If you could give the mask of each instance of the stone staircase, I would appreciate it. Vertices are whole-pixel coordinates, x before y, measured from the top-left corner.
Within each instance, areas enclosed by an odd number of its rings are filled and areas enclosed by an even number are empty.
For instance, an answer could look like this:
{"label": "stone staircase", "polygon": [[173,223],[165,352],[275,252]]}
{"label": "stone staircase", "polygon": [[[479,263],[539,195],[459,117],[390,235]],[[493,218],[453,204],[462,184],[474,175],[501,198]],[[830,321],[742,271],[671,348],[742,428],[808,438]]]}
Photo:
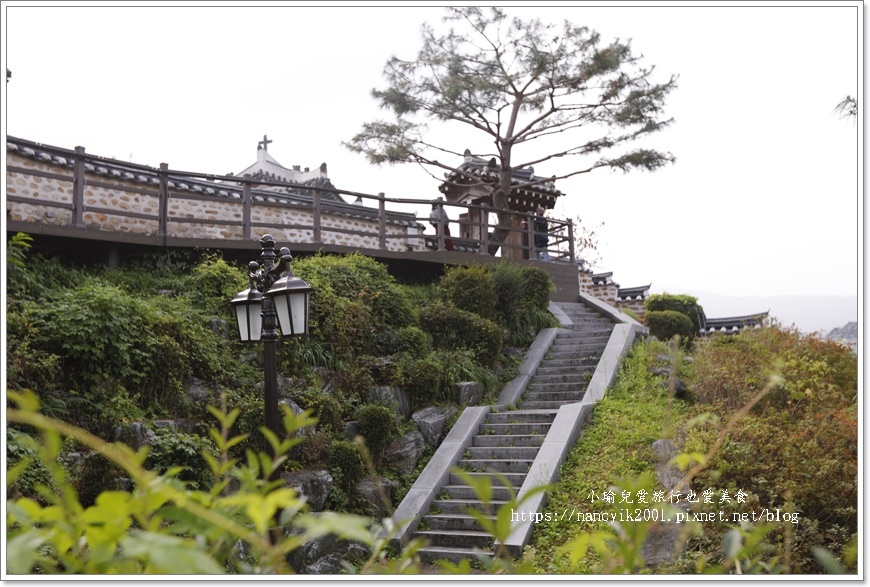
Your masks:
{"label": "stone staircase", "polygon": [[446,559],[455,562],[474,557],[476,549],[491,557],[494,553],[493,539],[466,510],[475,509],[495,519],[495,510],[510,499],[510,491],[497,476],[501,476],[512,487],[514,493],[519,491],[561,406],[581,401],[613,328],[613,323],[580,303],[559,303],[560,307],[574,324],[573,329],[561,329],[516,405],[502,411],[489,413],[480,425],[469,446],[455,466],[473,477],[490,477],[494,489],[488,513],[469,485],[453,471],[413,536],[424,538],[430,544],[419,552],[422,561],[429,562]]}

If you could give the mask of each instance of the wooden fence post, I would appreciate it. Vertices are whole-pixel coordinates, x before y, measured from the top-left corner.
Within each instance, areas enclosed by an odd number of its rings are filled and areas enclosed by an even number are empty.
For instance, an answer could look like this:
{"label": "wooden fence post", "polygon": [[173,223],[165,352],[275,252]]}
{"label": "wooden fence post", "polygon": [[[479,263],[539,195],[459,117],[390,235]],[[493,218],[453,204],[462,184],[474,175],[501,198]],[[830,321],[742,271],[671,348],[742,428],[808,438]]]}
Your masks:
{"label": "wooden fence post", "polygon": [[319,190],[314,190],[312,200],[313,234],[313,242],[318,244],[322,243],[321,209],[321,198]]}
{"label": "wooden fence post", "polygon": [[78,145],[75,149],[75,156],[73,170],[73,225],[80,228],[84,227],[83,213],[84,211],[84,191],[85,177],[84,172],[85,158],[85,148]]}
{"label": "wooden fence post", "polygon": [[158,172],[159,179],[158,198],[158,236],[162,238],[163,244],[165,247],[168,237],[168,229],[169,209],[168,202],[169,198],[168,177],[168,163],[161,163]]}
{"label": "wooden fence post", "polygon": [[[251,185],[249,181],[245,181],[243,184],[243,238],[247,240],[252,238],[252,200]],[[251,174],[245,174],[244,179],[248,180],[251,178]]]}
{"label": "wooden fence post", "polygon": [[378,209],[379,235],[379,248],[384,251],[387,248],[386,243],[386,220],[385,197],[385,192],[379,192],[378,197],[379,206]]}

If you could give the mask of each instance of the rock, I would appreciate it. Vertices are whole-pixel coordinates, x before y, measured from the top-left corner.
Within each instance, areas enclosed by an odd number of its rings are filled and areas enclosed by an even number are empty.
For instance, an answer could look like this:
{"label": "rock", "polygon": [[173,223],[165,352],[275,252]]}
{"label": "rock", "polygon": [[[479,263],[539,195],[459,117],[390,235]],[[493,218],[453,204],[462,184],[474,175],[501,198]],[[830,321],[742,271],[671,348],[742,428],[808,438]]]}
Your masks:
{"label": "rock", "polygon": [[[378,483],[367,477],[356,484],[355,489],[358,497],[368,503],[370,507],[370,515],[377,519],[381,519],[388,516],[392,513],[394,495],[395,490],[399,484],[381,476]],[[388,503],[384,503],[385,498]]]}
{"label": "rock", "polygon": [[[287,555],[287,562],[297,574],[314,574],[318,575],[337,574],[343,571],[342,561],[352,561],[369,557],[370,549],[362,543],[344,539],[340,539],[333,534],[311,539]],[[299,531],[291,528],[288,533],[295,533]]]}
{"label": "rock", "polygon": [[228,321],[217,317],[210,318],[209,324],[211,329],[214,334],[225,339],[231,339],[230,325]]}
{"label": "rock", "polygon": [[457,408],[453,406],[430,406],[414,413],[410,418],[415,422],[423,437],[426,444],[436,449],[442,439],[447,421],[457,413]]}
{"label": "rock", "polygon": [[156,420],[153,424],[154,427],[160,429],[168,429],[172,432],[178,432],[178,423],[173,420]]}
{"label": "rock", "polygon": [[116,427],[114,431],[115,441],[124,443],[136,451],[143,446],[151,443],[156,437],[153,431],[148,428],[141,422],[132,422],[128,423],[124,423]]}
{"label": "rock", "polygon": [[485,390],[483,385],[477,382],[460,382],[455,384],[454,389],[454,397],[457,405],[472,406],[480,405],[483,399]]}
{"label": "rock", "polygon": [[345,427],[344,432],[347,439],[352,441],[359,433],[358,421],[349,421],[345,423]]}
{"label": "rock", "polygon": [[207,382],[196,378],[190,378],[185,387],[185,392],[187,396],[196,401],[206,401],[208,397],[211,385]]}
{"label": "rock", "polygon": [[420,431],[414,430],[394,441],[387,446],[384,453],[384,462],[390,465],[399,472],[404,474],[408,474],[412,473],[425,449],[425,441]]}
{"label": "rock", "polygon": [[406,393],[398,387],[392,386],[377,386],[369,388],[369,402],[385,406],[396,410],[399,415],[406,419],[410,417],[411,413],[411,408],[410,401]]}
{"label": "rock", "polygon": [[657,565],[668,561],[672,559],[676,553],[677,547],[680,542],[681,534],[684,529],[684,525],[679,525],[675,523],[661,522],[650,525],[648,535],[641,549],[641,555],[648,566]]}
{"label": "rock", "polygon": [[673,441],[669,439],[660,439],[652,443],[652,447],[657,457],[658,463],[656,469],[657,479],[667,492],[673,489],[682,478],[683,474],[677,466],[669,463],[678,453]]}
{"label": "rock", "polygon": [[300,494],[304,496],[312,510],[317,511],[322,510],[333,485],[333,478],[327,470],[303,470],[281,474],[286,485],[295,488]]}
{"label": "rock", "polygon": [[278,406],[284,405],[288,406],[294,415],[298,416],[300,414],[304,411],[300,406],[290,399],[283,398],[278,400]]}
{"label": "rock", "polygon": [[[685,399],[688,394],[688,388],[684,381],[678,376],[674,378],[674,396],[680,399]],[[667,387],[671,372],[671,368],[663,368],[657,367],[650,370],[651,373],[661,376],[665,378],[665,385]]]}
{"label": "rock", "polygon": [[[641,554],[645,562],[649,566],[656,565],[671,560],[677,552],[681,542],[684,525],[673,522],[658,521],[650,526],[648,537],[642,547]],[[677,449],[672,440],[668,439],[662,439],[653,442],[652,447],[658,459],[656,470],[657,479],[667,492],[673,489],[683,477],[683,473],[674,465],[668,464],[677,454]],[[688,512],[688,504],[681,500],[675,506],[684,511]],[[687,488],[681,490],[684,494]]]}

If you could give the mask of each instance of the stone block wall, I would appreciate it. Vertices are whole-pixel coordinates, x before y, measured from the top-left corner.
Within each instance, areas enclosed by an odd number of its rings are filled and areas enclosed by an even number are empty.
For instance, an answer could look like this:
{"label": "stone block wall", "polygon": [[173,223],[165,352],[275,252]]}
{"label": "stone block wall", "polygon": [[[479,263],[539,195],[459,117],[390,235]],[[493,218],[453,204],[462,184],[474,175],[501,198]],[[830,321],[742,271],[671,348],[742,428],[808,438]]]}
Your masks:
{"label": "stone block wall", "polygon": [[[122,171],[96,161],[85,165],[82,220],[87,228],[155,236],[159,234],[160,199],[157,172]],[[7,219],[15,221],[69,226],[74,224],[73,160],[28,148],[19,152],[7,149],[7,195],[32,200],[27,202],[7,201]],[[243,240],[244,207],[239,186],[216,183],[205,186],[192,181],[187,183],[169,182],[167,236],[192,239]],[[269,232],[280,242],[314,242],[313,213],[309,206],[267,201],[256,196],[251,209],[252,239]],[[352,208],[338,212],[322,211],[321,216],[321,243],[364,249],[380,249],[379,222],[370,212],[355,214]],[[406,238],[386,238],[386,250],[398,252],[426,250],[421,227],[387,220],[386,234],[404,234]],[[44,176],[9,170],[10,166],[45,174]],[[47,203],[61,203],[64,207],[52,207]],[[258,227],[257,223],[275,226]]]}

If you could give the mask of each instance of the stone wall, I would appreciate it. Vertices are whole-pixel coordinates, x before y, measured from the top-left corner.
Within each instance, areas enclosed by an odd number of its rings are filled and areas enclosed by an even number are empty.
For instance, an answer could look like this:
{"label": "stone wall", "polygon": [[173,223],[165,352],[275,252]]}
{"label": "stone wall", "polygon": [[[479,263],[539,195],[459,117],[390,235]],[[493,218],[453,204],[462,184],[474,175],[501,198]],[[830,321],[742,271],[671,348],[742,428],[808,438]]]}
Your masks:
{"label": "stone wall", "polygon": [[[82,220],[86,228],[158,236],[160,229],[160,182],[155,172],[121,171],[96,161],[85,165]],[[7,196],[32,200],[27,202],[7,201],[7,220],[69,226],[74,225],[73,160],[29,148],[16,152],[7,147]],[[244,240],[244,209],[240,186],[232,184],[169,181],[167,236],[178,238],[228,240]],[[252,240],[269,231],[279,242],[314,242],[314,216],[309,204],[281,202],[270,194],[255,197],[251,208]],[[321,243],[365,249],[380,249],[379,223],[373,209],[357,212],[349,205],[345,210],[332,211],[324,210],[321,214]],[[387,218],[386,233],[392,235],[401,234],[404,238],[386,238],[386,250],[398,252],[426,250],[421,228],[408,221],[394,222]],[[9,170],[16,167],[44,174],[49,177]],[[52,207],[46,203],[60,203],[64,207]]]}

